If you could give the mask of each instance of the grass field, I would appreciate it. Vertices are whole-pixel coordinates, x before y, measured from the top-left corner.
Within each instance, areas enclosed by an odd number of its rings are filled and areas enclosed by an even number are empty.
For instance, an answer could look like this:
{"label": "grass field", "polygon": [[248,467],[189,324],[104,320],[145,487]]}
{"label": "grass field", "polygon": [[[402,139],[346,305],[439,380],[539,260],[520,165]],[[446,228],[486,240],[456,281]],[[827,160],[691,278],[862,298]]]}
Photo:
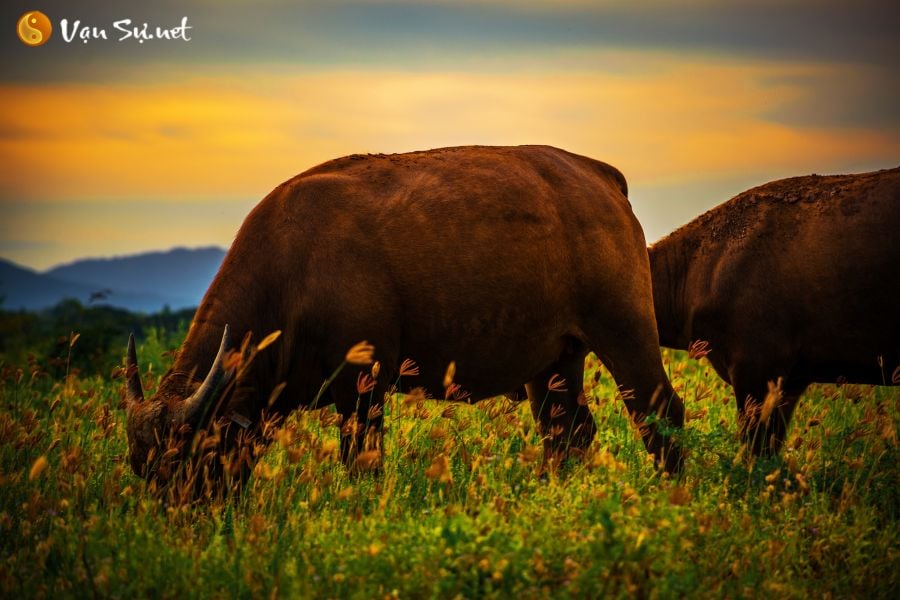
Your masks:
{"label": "grass field", "polygon": [[[226,504],[170,508],[153,499],[127,465],[122,378],[44,375],[36,365],[3,365],[0,397],[0,594],[4,597],[467,597],[821,597],[895,597],[900,583],[900,466],[897,440],[900,388],[816,386],[808,390],[795,416],[787,446],[780,459],[750,462],[741,457],[732,392],[704,362],[667,352],[667,366],[689,412],[682,442],[688,453],[686,470],[678,480],[658,476],[628,420],[611,378],[591,356],[584,384],[600,431],[588,459],[549,473],[541,469],[541,449],[527,405],[497,399],[472,406],[430,402],[419,404],[397,396],[386,406],[386,457],[382,475],[348,476],[337,458],[338,430],[329,420],[331,409],[294,414],[279,432],[241,497]],[[142,378],[151,393],[168,359],[159,344],[139,348],[143,363],[157,366]],[[76,341],[70,352],[87,352]]]}

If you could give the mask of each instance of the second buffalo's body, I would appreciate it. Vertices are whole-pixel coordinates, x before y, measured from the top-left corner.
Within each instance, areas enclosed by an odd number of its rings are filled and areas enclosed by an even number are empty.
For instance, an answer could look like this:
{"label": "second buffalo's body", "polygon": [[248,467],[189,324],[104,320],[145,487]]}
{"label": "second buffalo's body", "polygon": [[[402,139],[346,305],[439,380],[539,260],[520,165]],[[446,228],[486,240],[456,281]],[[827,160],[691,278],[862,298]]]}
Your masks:
{"label": "second buffalo's body", "polygon": [[[900,341],[900,168],[856,175],[799,177],[772,182],[748,191],[715,208],[654,245],[650,251],[659,334],[664,346],[686,349],[694,340],[708,341],[710,351],[708,358],[720,376],[733,385],[745,436],[756,452],[775,452],[781,445],[799,396],[810,383],[843,381],[889,386],[897,375]],[[764,424],[755,413],[769,393],[769,385],[781,380],[783,397]]]}

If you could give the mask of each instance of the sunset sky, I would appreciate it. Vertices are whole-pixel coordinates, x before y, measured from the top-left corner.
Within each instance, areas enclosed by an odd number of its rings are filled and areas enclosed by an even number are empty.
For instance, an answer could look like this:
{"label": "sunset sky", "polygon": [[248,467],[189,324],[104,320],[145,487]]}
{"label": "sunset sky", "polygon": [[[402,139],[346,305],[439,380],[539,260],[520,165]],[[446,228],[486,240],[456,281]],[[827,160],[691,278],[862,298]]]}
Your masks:
{"label": "sunset sky", "polygon": [[[0,37],[0,256],[39,269],[84,256],[104,256],[180,246],[228,245],[248,210],[280,182],[324,160],[351,153],[398,152],[461,144],[549,144],[606,161],[622,169],[629,182],[631,201],[650,242],[748,187],[790,175],[863,171],[900,165],[900,4],[895,2],[769,1],[614,2],[513,0],[413,1],[398,0],[312,1],[165,0],[160,2],[42,1],[5,0],[0,11],[5,34]],[[187,16],[191,41],[117,42],[112,22],[124,18],[172,28]],[[28,48],[16,38],[15,23],[26,10],[45,11],[55,28],[49,44]],[[62,18],[107,29],[110,40],[65,43],[58,28]]]}

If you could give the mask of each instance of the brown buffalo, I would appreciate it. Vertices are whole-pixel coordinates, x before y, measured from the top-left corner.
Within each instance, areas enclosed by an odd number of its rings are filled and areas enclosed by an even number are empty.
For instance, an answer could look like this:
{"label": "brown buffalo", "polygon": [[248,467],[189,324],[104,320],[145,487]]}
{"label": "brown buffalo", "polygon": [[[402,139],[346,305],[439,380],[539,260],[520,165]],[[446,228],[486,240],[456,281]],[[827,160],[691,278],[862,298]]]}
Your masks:
{"label": "brown buffalo", "polygon": [[[282,415],[313,403],[324,380],[342,364],[348,349],[361,339],[372,342],[381,368],[373,394],[357,391],[358,368],[343,368],[318,405],[333,403],[345,421],[368,422],[368,431],[381,431],[380,403],[406,357],[417,359],[420,374],[403,381],[445,398],[444,377],[451,360],[457,365],[453,391],[474,401],[525,387],[549,453],[586,448],[596,429],[583,398],[583,364],[587,351],[595,351],[627,394],[626,406],[635,419],[654,412],[680,428],[684,410],[662,367],[653,309],[649,262],[642,229],[631,211],[623,175],[608,164],[545,146],[460,147],[396,155],[354,155],[324,163],[278,186],[249,214],[200,306],[179,355],[152,398],[144,400],[132,343],[128,355],[128,428],[131,464],[137,473],[150,477],[162,438],[206,427],[213,415],[254,430],[264,411]],[[218,392],[228,375],[230,339],[240,340],[250,331],[258,338],[278,329],[282,337],[257,356],[239,388],[248,393],[224,399]],[[672,439],[660,433],[652,422],[643,429],[645,444],[667,470],[679,468],[680,454]],[[341,449],[345,462],[377,440],[362,427],[344,428]],[[547,390],[554,374],[565,380],[566,391]],[[269,399],[278,383],[285,384],[273,401]]]}
{"label": "brown buffalo", "polygon": [[[900,168],[856,175],[799,177],[772,182],[743,193],[708,212],[652,246],[650,254],[659,337],[664,346],[685,349],[695,340],[707,341],[711,350],[708,357],[716,372],[734,387],[743,435],[756,453],[776,453],[780,447],[799,396],[813,382],[851,382],[882,385],[896,384],[900,340]],[[773,413],[762,405],[773,383],[772,401],[780,400]]]}

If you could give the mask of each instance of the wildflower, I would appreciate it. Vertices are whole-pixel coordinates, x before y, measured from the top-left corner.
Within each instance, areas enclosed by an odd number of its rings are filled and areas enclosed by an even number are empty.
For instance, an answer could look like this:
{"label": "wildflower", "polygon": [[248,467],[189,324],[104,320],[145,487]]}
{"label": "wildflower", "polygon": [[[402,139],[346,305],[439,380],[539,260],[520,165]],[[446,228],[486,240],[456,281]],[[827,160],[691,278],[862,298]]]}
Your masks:
{"label": "wildflower", "polygon": [[375,348],[366,341],[362,341],[353,346],[346,354],[345,359],[347,363],[358,365],[367,365],[372,364]]}
{"label": "wildflower", "polygon": [[224,365],[227,371],[236,371],[241,367],[243,360],[243,355],[239,352],[232,351],[227,354]]}
{"label": "wildflower", "polygon": [[548,391],[557,392],[564,392],[568,391],[566,387],[566,380],[558,374],[553,374],[550,379],[547,385]]}
{"label": "wildflower", "polygon": [[767,384],[769,389],[762,407],[760,417],[760,422],[767,423],[775,407],[780,403],[782,396],[782,384],[783,380],[780,376],[776,383],[770,382]]}
{"label": "wildflower", "polygon": [[669,496],[670,504],[678,506],[688,505],[692,498],[690,491],[684,486],[675,486],[672,490]]}
{"label": "wildflower", "polygon": [[276,330],[268,335],[259,343],[257,347],[257,351],[261,351],[273,343],[281,336],[281,330]]}
{"label": "wildflower", "polygon": [[380,467],[382,458],[380,450],[369,450],[359,453],[356,459],[355,466],[356,470],[361,471],[375,470]]}
{"label": "wildflower", "polygon": [[357,390],[359,394],[365,394],[373,390],[375,386],[375,380],[371,375],[363,373],[359,373],[357,381]]}
{"label": "wildflower", "polygon": [[453,384],[456,371],[456,365],[455,361],[451,361],[448,366],[444,377],[443,384],[445,388],[449,388]]}
{"label": "wildflower", "polygon": [[447,388],[445,394],[445,400],[464,401],[472,395],[468,392],[464,391],[460,385],[451,382]]}
{"label": "wildflower", "polygon": [[702,383],[698,383],[695,393],[695,401],[699,402],[709,397],[712,397],[712,390]]}
{"label": "wildflower", "polygon": [[567,576],[571,578],[577,575],[580,571],[582,567],[579,563],[567,556],[564,561],[563,566]]}
{"label": "wildflower", "polygon": [[345,420],[341,426],[341,433],[342,437],[354,435],[360,430],[360,425],[357,419],[356,414],[351,414],[350,417]]}
{"label": "wildflower", "polygon": [[619,386],[619,393],[620,401],[627,404],[635,399],[634,390],[630,389],[624,389]]}
{"label": "wildflower", "polygon": [[696,340],[689,345],[688,352],[689,358],[697,360],[706,356],[711,352],[708,341]]}
{"label": "wildflower", "polygon": [[518,458],[520,464],[530,464],[535,462],[539,459],[543,452],[541,448],[537,446],[527,446],[519,453]]}
{"label": "wildflower", "polygon": [[329,412],[324,410],[319,413],[319,422],[321,427],[326,428],[333,426],[339,426],[341,423],[342,417],[339,413]]}
{"label": "wildflower", "polygon": [[418,366],[413,360],[409,359],[405,359],[401,364],[399,374],[401,377],[410,376],[418,376],[420,372]]}
{"label": "wildflower", "polygon": [[48,462],[45,456],[41,456],[35,460],[30,470],[28,478],[30,482],[31,481],[37,478],[45,471],[48,466]]}
{"label": "wildflower", "polygon": [[375,361],[372,367],[371,371],[371,375],[373,379],[377,379],[381,369],[381,365],[379,361]]}
{"label": "wildflower", "polygon": [[261,461],[254,467],[254,476],[262,480],[271,480],[275,478],[280,471],[280,467],[272,467],[263,461]]}
{"label": "wildflower", "polygon": [[691,421],[705,418],[708,413],[708,407],[704,407],[696,410],[687,410],[685,414],[685,421]]}
{"label": "wildflower", "polygon": [[[333,458],[337,451],[338,447],[337,441],[333,439],[328,439],[323,441],[320,447],[315,450],[316,461],[320,462],[326,459]],[[299,447],[298,450],[302,450]]]}
{"label": "wildflower", "polygon": [[419,387],[414,388],[404,395],[403,404],[407,406],[417,406],[424,403],[426,396],[425,388]]}
{"label": "wildflower", "polygon": [[550,412],[550,419],[556,419],[565,415],[566,413],[565,409],[561,405],[557,404],[552,404]]}
{"label": "wildflower", "polygon": [[217,436],[213,435],[204,439],[201,443],[199,447],[203,450],[208,450],[214,448],[219,445],[221,439]]}
{"label": "wildflower", "polygon": [[446,456],[442,454],[435,457],[435,458],[430,466],[425,470],[425,476],[430,479],[438,481],[442,483],[452,483],[452,474],[449,462]]}
{"label": "wildflower", "polygon": [[546,564],[540,551],[541,550],[535,550],[532,560],[533,569],[535,573],[542,576],[547,572]]}

